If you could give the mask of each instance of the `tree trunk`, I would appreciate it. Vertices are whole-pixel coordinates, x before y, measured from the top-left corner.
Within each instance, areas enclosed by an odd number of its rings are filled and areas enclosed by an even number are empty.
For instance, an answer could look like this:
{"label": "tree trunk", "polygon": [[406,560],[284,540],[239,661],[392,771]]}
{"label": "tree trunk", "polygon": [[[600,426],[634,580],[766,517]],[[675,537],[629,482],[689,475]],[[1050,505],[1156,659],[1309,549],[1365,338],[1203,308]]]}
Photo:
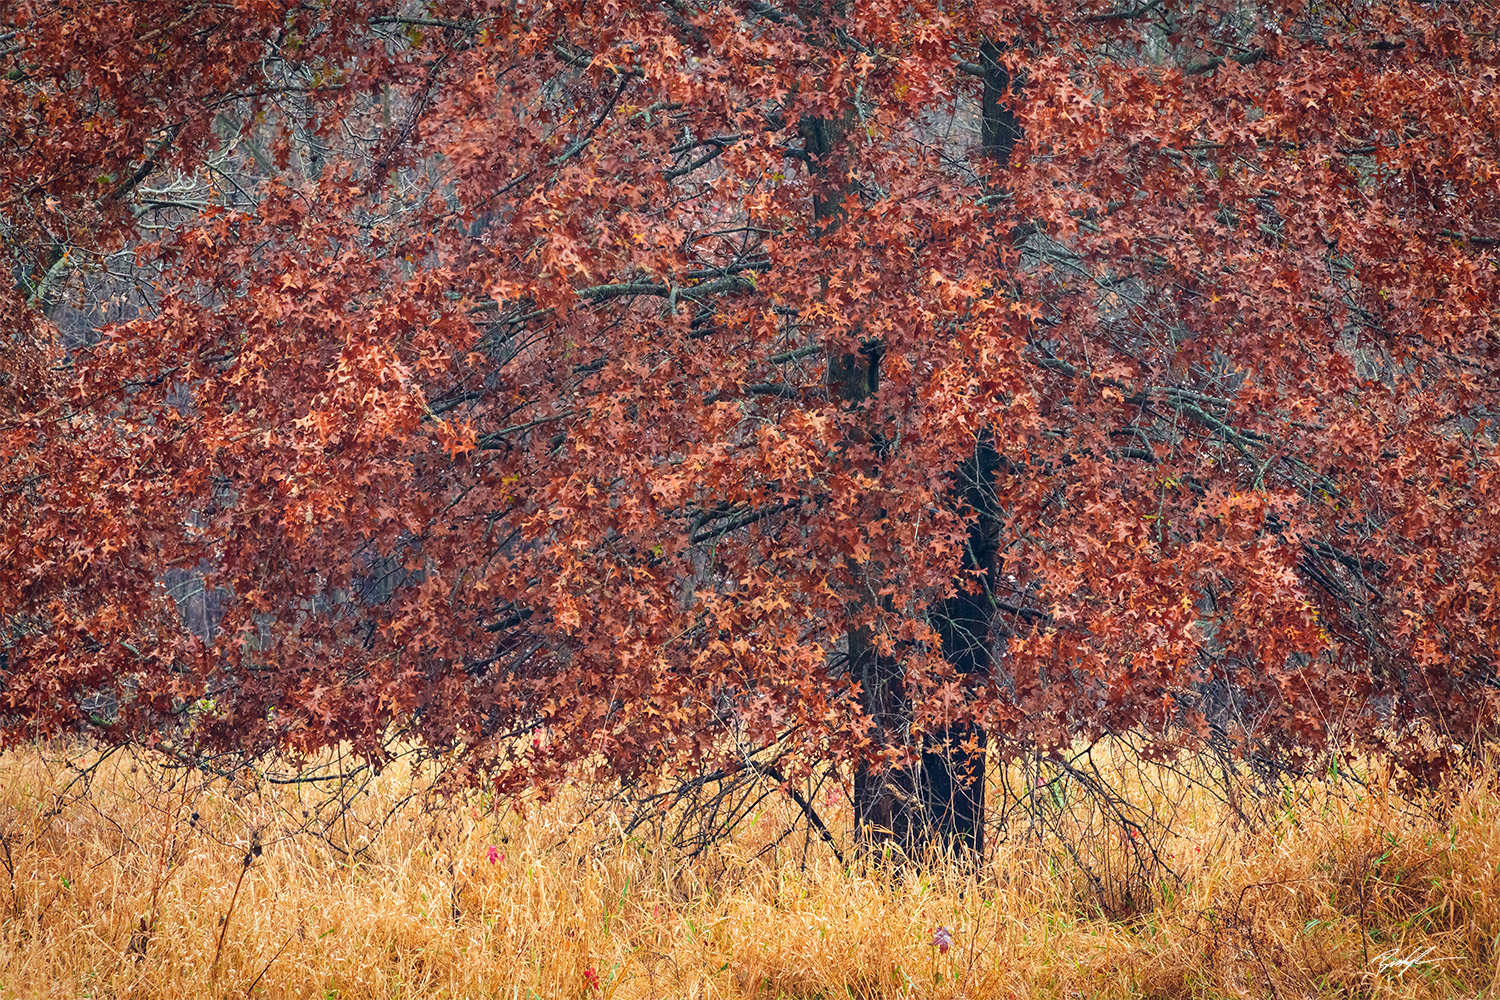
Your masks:
{"label": "tree trunk", "polygon": [[[855,772],[853,800],[858,837],[864,847],[890,841],[909,851],[920,850],[934,835],[952,850],[983,853],[986,733],[971,725],[954,725],[927,737],[917,764],[900,766],[860,763]],[[988,672],[993,586],[968,593],[974,571],[992,575],[998,537],[998,510],[993,486],[999,458],[991,441],[982,435],[955,485],[965,505],[977,515],[971,527],[959,593],[941,604],[935,614],[944,656],[963,675]],[[871,740],[880,747],[910,747],[912,707],[899,660],[877,653],[867,628],[851,628],[846,635],[850,675],[861,684],[861,707],[872,720]],[[825,183],[814,195],[814,234],[823,235],[836,231],[842,215],[844,140],[850,121],[806,118],[798,124],[812,175]],[[1005,166],[1020,132],[1010,102],[1011,80],[1000,60],[1001,47],[988,42],[980,49],[984,75],[982,144],[986,154]],[[878,389],[880,349],[870,344],[858,352],[829,356],[826,380],[831,396],[855,406]]]}
{"label": "tree trunk", "polygon": [[[917,797],[920,768],[909,765],[880,767],[861,762],[854,775],[853,803],[859,843],[864,849],[880,843],[893,842],[907,850],[917,849],[927,834],[923,810],[918,807]],[[871,644],[868,629],[854,629],[848,635],[851,674],[861,684],[861,707],[872,719],[871,741],[882,747],[903,747],[910,744],[910,703],[897,659],[880,655]]]}
{"label": "tree trunk", "polygon": [[[853,799],[858,839],[863,846],[893,840],[905,847],[913,846],[923,834],[916,796],[920,767],[878,767],[864,762],[855,769]],[[846,635],[849,676],[861,685],[861,708],[872,720],[871,742],[880,747],[901,747],[910,745],[910,706],[898,660],[877,653],[869,627],[849,625]],[[806,152],[809,174],[818,184],[813,195],[813,235],[821,238],[837,231],[844,215],[842,201],[847,192],[847,163],[846,136],[853,121],[852,110],[838,118],[802,117],[797,126]],[[872,342],[853,352],[828,353],[825,382],[830,397],[849,407],[857,407],[878,389],[881,348]],[[827,9],[821,0],[808,7],[810,24]],[[842,16],[846,4],[843,0],[832,0],[830,13]],[[858,618],[864,606],[856,603],[847,610],[851,619]]]}
{"label": "tree trunk", "polygon": [[1019,123],[1014,110],[1016,92],[1009,72],[1000,60],[1005,48],[991,41],[981,45],[981,66],[984,71],[984,89],[982,101],[982,147],[985,154],[995,160],[998,166],[1006,167],[1021,133]]}
{"label": "tree trunk", "polygon": [[[975,514],[967,541],[964,566],[971,576],[958,584],[958,592],[934,610],[934,622],[941,638],[943,655],[960,676],[989,673],[995,563],[998,546],[999,513],[993,481],[1000,462],[989,437],[981,435],[971,459],[961,467],[959,486],[965,507]],[[984,846],[985,768],[987,734],[983,729],[968,723],[955,723],[926,737],[921,764],[921,802],[927,827],[951,850],[982,855]],[[984,575],[978,593],[972,592],[974,570]]]}
{"label": "tree trunk", "polygon": [[[995,482],[1000,460],[991,437],[981,433],[970,460],[961,467],[956,485],[964,506],[973,514],[964,561],[966,579],[959,584],[958,592],[935,610],[934,616],[944,656],[960,676],[989,672],[995,565],[1000,524]],[[930,734],[924,742],[919,787],[924,829],[954,851],[982,857],[984,845],[986,731],[969,723],[959,723]],[[1001,167],[1006,166],[1021,132],[1013,107],[1012,79],[1000,59],[1003,47],[988,41],[981,48],[981,65],[984,71],[981,138],[983,151]],[[982,574],[979,593],[969,592],[975,572]]]}

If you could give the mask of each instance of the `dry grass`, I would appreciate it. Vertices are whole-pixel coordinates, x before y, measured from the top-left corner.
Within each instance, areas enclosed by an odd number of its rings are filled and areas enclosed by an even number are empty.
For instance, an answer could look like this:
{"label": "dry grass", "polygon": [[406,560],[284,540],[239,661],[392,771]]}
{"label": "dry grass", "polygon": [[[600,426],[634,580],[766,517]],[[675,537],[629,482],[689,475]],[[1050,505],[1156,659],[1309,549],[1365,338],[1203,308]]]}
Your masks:
{"label": "dry grass", "polygon": [[[607,812],[580,824],[580,793],[496,808],[482,796],[444,803],[402,767],[389,768],[358,794],[335,822],[320,786],[209,779],[120,752],[99,765],[85,784],[73,768],[98,756],[31,751],[0,756],[0,859],[14,875],[0,890],[0,998],[25,997],[683,997],[1473,997],[1500,989],[1500,798],[1487,778],[1437,801],[1413,802],[1385,788],[1306,789],[1283,802],[1273,820],[1254,832],[1231,830],[1228,812],[1210,796],[1184,792],[1173,834],[1162,846],[1185,877],[1158,906],[1124,922],[1094,913],[1079,873],[1021,837],[1001,847],[985,870],[847,869],[825,852],[757,854],[791,811],[778,797],[716,856],[690,861],[621,833]],[[1097,866],[1122,847],[1105,837],[1083,846]],[[951,928],[955,946],[944,956],[930,943],[938,926]],[[415,793],[417,798],[371,838],[392,803]],[[838,803],[820,799],[832,822],[848,823]]]}

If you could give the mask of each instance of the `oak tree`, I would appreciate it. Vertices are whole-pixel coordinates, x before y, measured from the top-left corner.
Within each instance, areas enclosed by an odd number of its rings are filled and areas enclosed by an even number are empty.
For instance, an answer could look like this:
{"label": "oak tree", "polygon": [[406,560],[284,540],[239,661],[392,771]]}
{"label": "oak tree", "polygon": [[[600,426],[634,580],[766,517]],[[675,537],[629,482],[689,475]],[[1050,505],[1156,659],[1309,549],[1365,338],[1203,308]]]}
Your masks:
{"label": "oak tree", "polygon": [[728,766],[773,743],[797,759],[853,762],[861,819],[909,841],[935,832],[977,846],[985,754],[1053,750],[1131,730],[1164,754],[1213,738],[1286,760],[1336,747],[1378,753],[1431,778],[1493,732],[1500,633],[1499,395],[1500,7],[1426,2],[687,0],[55,3],[13,0],[0,7],[0,235],[8,274],[0,341],[0,729],[8,742],[83,729],[106,741],[188,734],[198,748],[311,751],[345,741],[378,759],[394,734],[442,750],[460,772],[510,788],[553,781],[583,760],[623,776]]}

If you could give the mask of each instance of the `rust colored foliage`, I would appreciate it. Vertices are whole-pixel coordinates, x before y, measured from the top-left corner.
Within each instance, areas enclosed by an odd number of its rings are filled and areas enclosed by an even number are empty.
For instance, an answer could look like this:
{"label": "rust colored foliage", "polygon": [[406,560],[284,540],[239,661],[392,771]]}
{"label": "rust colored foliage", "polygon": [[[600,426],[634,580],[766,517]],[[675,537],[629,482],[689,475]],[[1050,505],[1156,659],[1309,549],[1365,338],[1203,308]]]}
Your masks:
{"label": "rust colored foliage", "polygon": [[[1223,0],[825,4],[700,0],[71,4],[14,0],[0,7],[0,229],[8,274],[0,352],[0,724],[8,741],[84,728],[116,741],[188,725],[199,748],[311,750],[345,740],[375,755],[394,732],[436,746],[507,787],[550,779],[585,757],[629,775],[786,739],[813,758],[909,758],[914,738],[873,739],[846,637],[865,639],[910,699],[912,734],[973,722],[1001,746],[1053,748],[1127,728],[1153,733],[1163,751],[1218,733],[1260,753],[1354,744],[1428,774],[1485,734],[1498,704],[1500,297],[1500,8],[1488,3],[1230,3]],[[985,670],[961,671],[944,658],[933,611],[959,590],[983,596]],[[1008,160],[980,149],[986,89],[1021,125]],[[993,498],[994,564],[964,569],[976,494]]]}

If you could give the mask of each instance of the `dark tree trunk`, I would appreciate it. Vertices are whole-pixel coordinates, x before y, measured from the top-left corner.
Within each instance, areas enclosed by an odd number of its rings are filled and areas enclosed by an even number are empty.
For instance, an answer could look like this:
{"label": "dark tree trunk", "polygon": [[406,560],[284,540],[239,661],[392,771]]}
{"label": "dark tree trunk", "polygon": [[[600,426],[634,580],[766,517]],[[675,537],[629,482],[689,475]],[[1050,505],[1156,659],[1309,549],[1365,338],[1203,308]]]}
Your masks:
{"label": "dark tree trunk", "polygon": [[[885,767],[864,763],[855,769],[853,798],[858,840],[864,846],[891,841],[910,848],[926,835],[917,798],[919,766]],[[861,708],[872,719],[871,739],[875,746],[902,748],[910,745],[910,701],[906,691],[899,661],[875,651],[868,627],[850,627],[846,634],[849,675],[861,685]],[[852,113],[835,119],[805,117],[798,122],[810,176],[815,180],[813,234],[820,237],[834,233],[842,222],[847,162],[846,135],[853,122]],[[830,397],[849,407],[858,407],[879,389],[880,345],[870,342],[851,352],[829,352],[825,380]],[[864,608],[857,604],[849,608],[850,617],[855,619]],[[818,2],[812,10],[820,13],[824,5]],[[837,3],[834,13],[842,13],[843,3]]]}
{"label": "dark tree trunk", "polygon": [[[981,434],[970,459],[961,466],[955,487],[964,507],[973,515],[964,561],[965,579],[959,583],[957,593],[934,610],[934,622],[941,638],[944,657],[960,676],[989,673],[993,600],[1000,521],[994,481],[999,468],[999,456],[989,435]],[[957,723],[929,735],[924,742],[918,786],[925,830],[952,850],[982,856],[984,845],[986,731],[970,723]],[[984,152],[1001,167],[1006,166],[1021,133],[1014,109],[1011,75],[1001,61],[1003,47],[987,41],[981,48],[981,65],[984,71],[981,139]]]}
{"label": "dark tree trunk", "polygon": [[[865,847],[891,841],[907,850],[919,850],[934,836],[953,850],[982,854],[983,846],[986,733],[970,724],[953,725],[926,738],[917,764],[901,766],[862,764],[855,770],[853,802],[859,840]],[[958,594],[934,610],[945,658],[963,675],[988,673],[994,566],[999,524],[994,482],[999,457],[989,438],[982,435],[971,458],[961,467],[954,492],[974,515]],[[853,628],[847,634],[849,674],[861,684],[861,707],[872,720],[871,740],[879,747],[911,747],[911,704],[900,662],[875,651],[868,630]],[[814,232],[819,235],[837,230],[842,214],[844,141],[849,121],[805,118],[798,124],[813,176],[824,183],[814,196]],[[1000,61],[1001,47],[986,42],[981,51],[984,79],[982,142],[986,154],[1004,167],[1020,134],[1010,101],[1012,80]],[[878,388],[880,349],[870,344],[859,352],[829,356],[826,381],[831,395],[847,405],[858,405]],[[973,592],[975,572],[986,575],[987,583]]]}
{"label": "dark tree trunk", "polygon": [[986,155],[994,160],[999,167],[1006,167],[1021,134],[1020,125],[1014,109],[1017,92],[1009,71],[1001,61],[1005,47],[987,41],[981,48],[981,66],[984,71],[984,89],[982,101],[982,147]]}
{"label": "dark tree trunk", "polygon": [[[994,485],[999,458],[988,437],[980,436],[973,457],[960,468],[958,488],[966,508],[975,515],[968,536],[964,564],[968,577],[958,583],[958,592],[935,608],[933,619],[942,641],[943,656],[960,676],[989,673],[995,563],[999,529],[999,514]],[[921,803],[930,831],[952,850],[982,855],[984,834],[986,731],[969,723],[955,723],[926,737],[921,763]]]}
{"label": "dark tree trunk", "polygon": [[[917,807],[918,768],[909,765],[880,767],[863,764],[855,769],[853,800],[859,843],[866,848],[878,843],[893,842],[910,851],[926,836],[923,810]],[[861,707],[872,719],[871,741],[882,747],[904,747],[910,743],[910,703],[897,659],[880,655],[870,644],[868,630],[858,629],[849,633],[851,675],[861,684]]]}

